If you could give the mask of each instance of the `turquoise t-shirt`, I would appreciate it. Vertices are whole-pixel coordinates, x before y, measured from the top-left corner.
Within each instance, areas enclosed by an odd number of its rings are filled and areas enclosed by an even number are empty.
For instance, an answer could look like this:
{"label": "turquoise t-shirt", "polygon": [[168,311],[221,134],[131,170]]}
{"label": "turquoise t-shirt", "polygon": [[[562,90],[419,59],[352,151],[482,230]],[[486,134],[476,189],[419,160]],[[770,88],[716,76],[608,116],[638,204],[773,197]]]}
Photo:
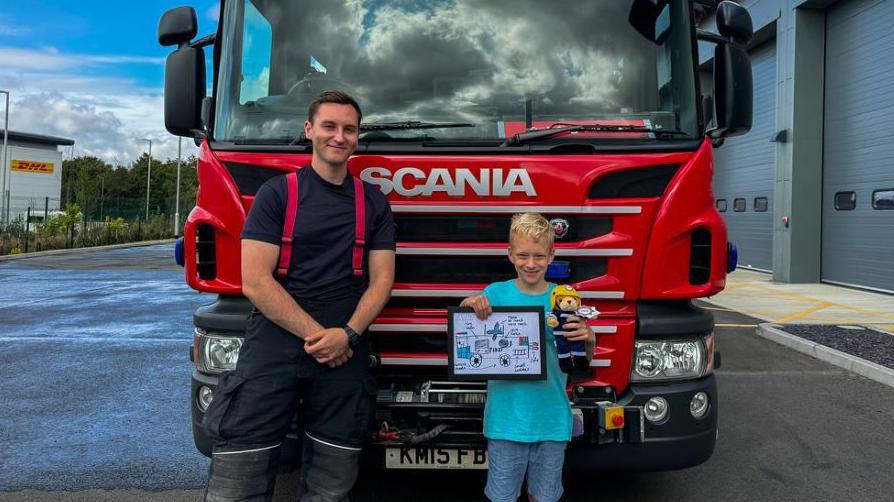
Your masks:
{"label": "turquoise t-shirt", "polygon": [[[487,395],[484,416],[484,434],[486,438],[523,442],[556,441],[570,441],[572,431],[572,414],[566,391],[566,375],[559,367],[556,347],[551,328],[547,326],[545,335],[547,380],[533,381],[488,380]],[[533,295],[520,291],[513,280],[490,284],[483,292],[492,306],[543,306],[545,316],[550,312],[550,294],[555,285],[551,283],[545,293]]]}

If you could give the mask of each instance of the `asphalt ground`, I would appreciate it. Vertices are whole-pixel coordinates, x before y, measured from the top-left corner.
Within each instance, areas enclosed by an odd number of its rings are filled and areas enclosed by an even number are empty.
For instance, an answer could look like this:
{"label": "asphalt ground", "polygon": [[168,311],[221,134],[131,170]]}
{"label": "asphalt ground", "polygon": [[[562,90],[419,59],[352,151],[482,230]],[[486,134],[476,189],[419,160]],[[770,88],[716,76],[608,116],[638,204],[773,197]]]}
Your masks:
{"label": "asphalt ground", "polygon": [[[194,450],[190,431],[188,393],[191,364],[188,359],[192,310],[214,298],[193,292],[183,284],[182,271],[171,263],[171,244],[0,262],[0,500],[71,501],[92,500],[199,501],[209,461]],[[701,466],[681,471],[657,473],[603,474],[566,479],[566,500],[888,500],[894,491],[894,390],[753,335],[758,320],[709,305],[716,315],[717,345],[724,365],[718,370],[720,434],[714,456]],[[482,500],[483,473],[453,472],[363,472],[356,500],[402,501],[413,498],[442,501]],[[280,474],[276,500],[295,500],[295,473]]]}

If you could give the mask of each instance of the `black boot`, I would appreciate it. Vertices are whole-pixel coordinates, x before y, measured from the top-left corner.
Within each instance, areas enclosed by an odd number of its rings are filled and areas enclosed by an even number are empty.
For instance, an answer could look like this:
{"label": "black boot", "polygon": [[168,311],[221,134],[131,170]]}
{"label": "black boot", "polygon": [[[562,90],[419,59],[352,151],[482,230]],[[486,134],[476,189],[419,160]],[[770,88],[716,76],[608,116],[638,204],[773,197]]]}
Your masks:
{"label": "black boot", "polygon": [[299,500],[303,502],[343,502],[348,500],[347,496],[357,479],[359,462],[361,452],[360,448],[342,446],[312,438],[305,433],[303,448],[303,456],[300,480],[301,492]]}
{"label": "black boot", "polygon": [[237,501],[258,502],[272,500],[279,460],[281,445],[271,446],[255,446],[215,448],[212,455],[208,484],[205,494],[205,502],[233,502]]}

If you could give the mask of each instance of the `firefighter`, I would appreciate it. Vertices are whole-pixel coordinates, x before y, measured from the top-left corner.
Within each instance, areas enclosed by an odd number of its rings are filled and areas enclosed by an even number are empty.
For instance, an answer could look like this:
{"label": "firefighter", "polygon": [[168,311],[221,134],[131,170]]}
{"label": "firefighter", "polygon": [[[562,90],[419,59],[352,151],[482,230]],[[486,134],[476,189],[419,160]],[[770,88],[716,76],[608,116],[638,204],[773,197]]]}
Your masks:
{"label": "firefighter", "polygon": [[361,448],[374,408],[376,386],[369,368],[370,347],[364,332],[388,301],[394,277],[395,226],[388,202],[380,190],[349,175],[346,162],[358,144],[361,111],[355,100],[346,94],[334,91],[322,93],[310,106],[304,132],[313,149],[311,165],[293,173],[268,180],[257,193],[242,233],[242,291],[254,306],[235,371],[223,374],[202,424],[215,439],[205,501],[271,500],[282,443],[298,410],[303,445],[300,487],[302,501],[343,501],[356,480]]}

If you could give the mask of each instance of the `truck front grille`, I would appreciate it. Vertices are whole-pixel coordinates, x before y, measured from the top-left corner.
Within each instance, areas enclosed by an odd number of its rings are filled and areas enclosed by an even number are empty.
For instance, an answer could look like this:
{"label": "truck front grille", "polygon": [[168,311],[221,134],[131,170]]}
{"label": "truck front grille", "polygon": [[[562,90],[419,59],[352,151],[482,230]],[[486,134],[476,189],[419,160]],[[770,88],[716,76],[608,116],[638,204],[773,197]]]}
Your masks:
{"label": "truck front grille", "polygon": [[[403,242],[429,242],[433,243],[456,242],[468,242],[481,243],[485,242],[506,243],[508,237],[512,214],[478,215],[407,214],[394,214],[398,239]],[[569,216],[545,214],[546,218],[550,219],[556,216],[562,216],[568,223],[568,233],[557,238],[557,242],[569,242],[585,240],[608,234],[612,227],[612,217],[579,215]]]}
{"label": "truck front grille", "polygon": [[[465,256],[459,257],[449,256],[397,255],[395,282],[402,283],[475,284],[506,280],[516,278],[516,272],[506,256]],[[561,278],[562,282],[576,282],[604,275],[607,269],[607,260],[603,258],[585,257],[564,257],[556,260],[569,264],[570,276]]]}

